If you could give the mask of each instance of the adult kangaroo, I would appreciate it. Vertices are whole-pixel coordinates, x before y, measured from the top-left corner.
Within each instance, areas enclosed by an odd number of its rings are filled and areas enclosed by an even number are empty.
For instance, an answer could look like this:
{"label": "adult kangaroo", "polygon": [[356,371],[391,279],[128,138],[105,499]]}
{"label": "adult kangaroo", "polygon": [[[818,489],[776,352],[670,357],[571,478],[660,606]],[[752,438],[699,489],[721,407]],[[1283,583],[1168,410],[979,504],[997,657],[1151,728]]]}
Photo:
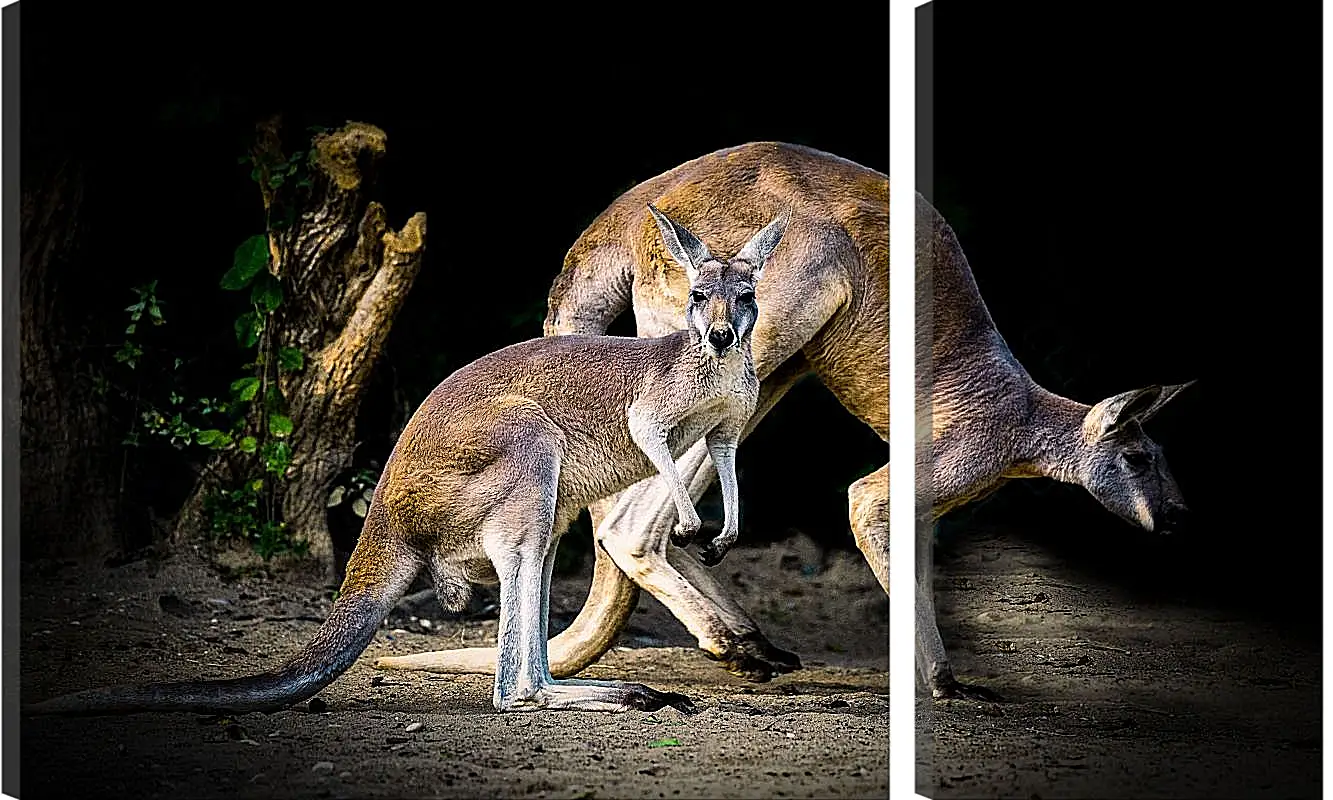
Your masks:
{"label": "adult kangaroo", "polygon": [[[782,249],[771,257],[758,292],[762,310],[751,343],[761,390],[756,411],[742,435],[746,437],[797,381],[812,372],[856,416],[887,442],[889,430],[889,179],[885,174],[836,156],[798,145],[760,141],[722,150],[694,159],[629,190],[598,216],[573,244],[550,291],[544,334],[554,336],[605,332],[618,316],[632,307],[639,336],[661,336],[677,328],[690,291],[687,276],[661,248],[646,207],[649,202],[683,222],[718,250],[736,253],[757,224],[784,208],[791,215]],[[798,656],[773,646],[754,621],[686,550],[666,546],[675,517],[675,500],[661,482],[649,479],[590,506],[597,544],[589,599],[571,625],[550,641],[552,674],[573,675],[606,653],[630,619],[641,586],[666,605],[696,638],[701,649],[732,673],[757,682],[800,667]],[[888,464],[849,487],[850,520],[857,543],[887,593],[889,589]],[[496,668],[494,648],[461,648],[378,660],[379,668],[488,673]],[[717,473],[703,446],[687,450],[678,467],[695,503],[708,490]],[[704,564],[714,563],[716,552],[701,552]]]}
{"label": "adult kangaroo", "polygon": [[1110,512],[1151,532],[1167,533],[1183,524],[1189,512],[1160,448],[1141,427],[1182,390],[1193,384],[1157,385],[1126,391],[1089,406],[1041,388],[1014,356],[992,320],[955,233],[936,209],[918,193],[916,197],[916,311],[919,355],[929,332],[929,357],[918,356],[915,391],[917,420],[930,420],[930,444],[918,444],[916,502],[918,508],[915,617],[917,669],[935,697],[1000,698],[986,687],[965,685],[955,680],[937,625],[933,591],[932,548],[936,523],[943,514],[984,497],[1014,478],[1046,478],[1082,486]]}
{"label": "adult kangaroo", "polygon": [[698,441],[707,450],[721,477],[725,525],[706,548],[720,560],[738,533],[738,501],[734,460],[741,433],[754,411],[760,389],[750,346],[761,304],[756,295],[768,259],[782,241],[788,218],[777,214],[729,258],[716,258],[698,235],[648,204],[657,243],[686,275],[689,298],[681,316],[685,324],[656,339],[591,335],[539,338],[505,347],[457,370],[431,392],[408,422],[387,461],[331,613],[312,640],[280,668],[237,679],[110,687],[61,696],[28,708],[29,713],[130,713],[144,711],[271,711],[314,695],[352,664],[369,643],[390,608],[423,566],[429,569],[442,605],[455,612],[465,607],[475,582],[500,585],[499,655],[492,700],[497,710],[575,709],[595,711],[654,710],[669,705],[690,713],[689,698],[631,683],[553,678],[548,662],[547,631],[550,579],[559,537],[584,506],[651,476],[659,476],[676,505],[680,537],[692,537],[700,522],[674,461]]}

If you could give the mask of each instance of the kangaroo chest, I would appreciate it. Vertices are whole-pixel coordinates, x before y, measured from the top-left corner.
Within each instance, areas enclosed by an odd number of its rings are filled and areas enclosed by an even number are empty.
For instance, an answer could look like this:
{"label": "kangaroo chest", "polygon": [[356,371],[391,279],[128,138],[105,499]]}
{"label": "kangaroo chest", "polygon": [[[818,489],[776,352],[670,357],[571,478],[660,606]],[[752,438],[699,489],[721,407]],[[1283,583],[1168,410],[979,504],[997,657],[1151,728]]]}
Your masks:
{"label": "kangaroo chest", "polygon": [[673,454],[678,456],[697,440],[722,423],[743,424],[752,414],[757,400],[758,382],[752,372],[748,374],[743,368],[719,373],[714,376],[708,392],[681,415],[670,428],[668,435],[668,444]]}

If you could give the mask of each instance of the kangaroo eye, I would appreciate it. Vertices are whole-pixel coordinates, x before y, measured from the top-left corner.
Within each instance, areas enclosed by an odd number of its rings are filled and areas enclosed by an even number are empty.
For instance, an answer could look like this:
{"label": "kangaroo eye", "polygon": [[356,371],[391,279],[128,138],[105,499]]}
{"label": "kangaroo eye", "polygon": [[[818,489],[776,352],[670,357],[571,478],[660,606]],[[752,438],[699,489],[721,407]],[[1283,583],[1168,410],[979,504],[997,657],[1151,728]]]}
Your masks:
{"label": "kangaroo eye", "polygon": [[746,292],[739,294],[737,299],[739,303],[746,304],[752,304],[755,300],[755,294],[752,292]]}
{"label": "kangaroo eye", "polygon": [[705,302],[707,298],[705,294],[699,291],[692,291],[690,294],[691,301],[695,303],[701,303]]}
{"label": "kangaroo eye", "polygon": [[1149,465],[1151,461],[1151,455],[1145,452],[1134,451],[1124,453],[1123,457],[1126,463],[1132,467],[1145,467]]}

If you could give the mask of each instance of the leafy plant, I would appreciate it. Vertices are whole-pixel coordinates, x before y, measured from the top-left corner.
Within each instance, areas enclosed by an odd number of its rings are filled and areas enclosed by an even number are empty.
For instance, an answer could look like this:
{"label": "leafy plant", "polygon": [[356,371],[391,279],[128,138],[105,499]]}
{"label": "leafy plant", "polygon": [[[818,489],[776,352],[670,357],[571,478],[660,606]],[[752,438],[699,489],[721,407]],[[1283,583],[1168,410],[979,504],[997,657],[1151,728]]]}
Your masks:
{"label": "leafy plant", "polygon": [[[234,250],[231,267],[220,277],[219,288],[232,292],[248,292],[248,307],[232,322],[236,343],[250,355],[241,368],[247,373],[232,379],[224,395],[188,399],[173,376],[186,361],[173,354],[166,388],[161,403],[141,396],[142,379],[137,381],[133,402],[137,410],[123,443],[128,447],[142,446],[141,431],[178,449],[197,448],[206,451],[235,451],[245,474],[236,485],[219,487],[204,498],[203,506],[210,533],[215,540],[246,540],[265,561],[285,551],[303,555],[309,544],[294,535],[279,518],[280,484],[289,477],[293,453],[290,441],[298,433],[279,383],[280,374],[303,371],[306,357],[298,348],[276,345],[272,322],[286,300],[280,279],[270,270],[270,233],[295,221],[295,206],[269,203],[267,231],[247,237]],[[143,376],[148,350],[141,338],[141,324],[147,319],[154,327],[166,324],[155,280],[132,290],[138,300],[124,310],[130,314],[124,341],[114,353],[115,361]],[[306,153],[298,152],[286,157],[269,153],[239,159],[252,165],[251,178],[271,191],[290,181],[298,187],[310,187]],[[105,394],[110,383],[96,387]]]}

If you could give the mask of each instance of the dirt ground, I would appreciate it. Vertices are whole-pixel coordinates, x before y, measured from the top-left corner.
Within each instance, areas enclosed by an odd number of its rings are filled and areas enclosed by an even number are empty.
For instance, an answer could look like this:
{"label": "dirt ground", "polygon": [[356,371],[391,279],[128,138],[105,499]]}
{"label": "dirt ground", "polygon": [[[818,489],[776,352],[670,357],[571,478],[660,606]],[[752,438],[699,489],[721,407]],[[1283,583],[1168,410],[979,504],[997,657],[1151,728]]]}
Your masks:
{"label": "dirt ground", "polygon": [[937,798],[1184,798],[1320,797],[1321,758],[1321,660],[1317,636],[1279,630],[1267,622],[1199,601],[1187,592],[1146,595],[1126,589],[1128,569],[1116,580],[1094,574],[1024,537],[991,530],[971,530],[940,552],[936,593],[942,633],[959,677],[1000,691],[1004,704],[917,699],[917,792]]}
{"label": "dirt ground", "polygon": [[[21,728],[20,797],[253,798],[304,797],[537,797],[560,798],[808,797],[883,798],[888,782],[888,601],[858,552],[822,551],[802,535],[770,546],[735,548],[722,566],[736,596],[759,620],[774,643],[799,653],[806,668],[759,685],[734,678],[703,656],[682,626],[646,594],[617,648],[582,674],[590,677],[627,679],[690,695],[700,712],[688,717],[671,708],[653,714],[572,712],[495,713],[489,677],[377,671],[370,666],[376,656],[494,642],[495,619],[448,620],[436,602],[403,602],[356,664],[318,696],[328,707],[314,712],[304,705],[269,715],[251,713],[229,720],[182,714],[24,719]],[[98,685],[189,677],[230,677],[276,665],[316,630],[330,606],[329,593],[249,579],[224,582],[189,557],[94,571],[25,565],[21,581],[21,694],[25,701]],[[566,626],[586,598],[590,562],[574,576],[557,580],[551,604],[553,631]]]}

